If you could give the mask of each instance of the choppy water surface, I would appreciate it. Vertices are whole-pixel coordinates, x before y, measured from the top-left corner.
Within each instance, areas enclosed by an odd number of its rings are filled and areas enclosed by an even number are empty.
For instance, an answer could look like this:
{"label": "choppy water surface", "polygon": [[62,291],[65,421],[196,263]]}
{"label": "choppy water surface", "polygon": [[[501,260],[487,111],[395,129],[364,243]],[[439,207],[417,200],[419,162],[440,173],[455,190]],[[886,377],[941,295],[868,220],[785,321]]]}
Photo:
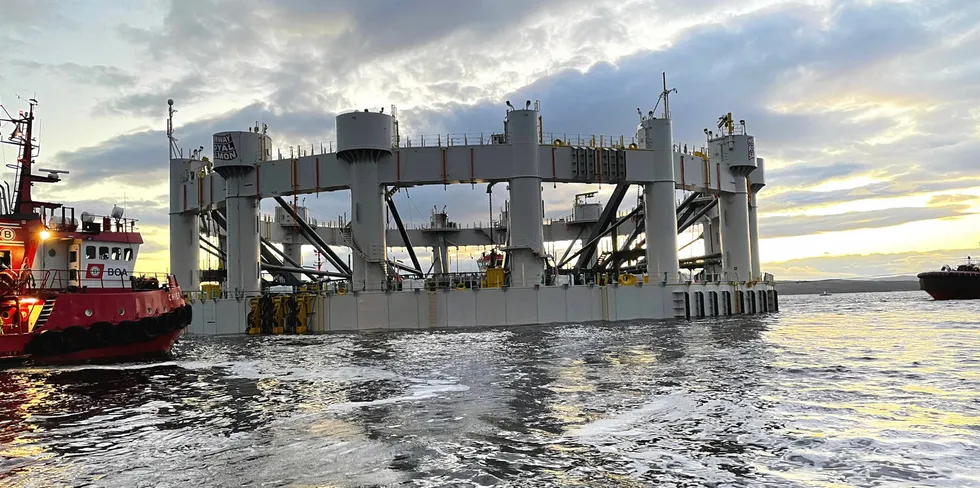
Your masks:
{"label": "choppy water surface", "polygon": [[781,297],[782,313],[763,317],[693,322],[643,322],[384,334],[183,340],[170,362],[99,367],[29,368],[0,371],[0,486],[78,486],[642,486],[980,486],[980,302],[936,303],[921,293]]}

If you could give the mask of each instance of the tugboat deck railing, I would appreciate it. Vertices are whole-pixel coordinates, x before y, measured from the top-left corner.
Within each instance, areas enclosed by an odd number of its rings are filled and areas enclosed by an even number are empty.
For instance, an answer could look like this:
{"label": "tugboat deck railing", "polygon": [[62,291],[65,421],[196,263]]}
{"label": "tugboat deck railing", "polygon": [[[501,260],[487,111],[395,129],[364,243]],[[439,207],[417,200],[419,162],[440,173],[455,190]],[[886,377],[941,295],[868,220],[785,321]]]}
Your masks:
{"label": "tugboat deck railing", "polygon": [[179,286],[173,274],[160,272],[144,272],[131,274],[110,275],[104,271],[92,277],[83,270],[38,270],[24,269],[19,271],[9,270],[0,271],[0,295],[5,296],[21,294],[30,295],[46,292],[68,292],[85,290],[94,293],[102,292],[111,293],[171,288]]}

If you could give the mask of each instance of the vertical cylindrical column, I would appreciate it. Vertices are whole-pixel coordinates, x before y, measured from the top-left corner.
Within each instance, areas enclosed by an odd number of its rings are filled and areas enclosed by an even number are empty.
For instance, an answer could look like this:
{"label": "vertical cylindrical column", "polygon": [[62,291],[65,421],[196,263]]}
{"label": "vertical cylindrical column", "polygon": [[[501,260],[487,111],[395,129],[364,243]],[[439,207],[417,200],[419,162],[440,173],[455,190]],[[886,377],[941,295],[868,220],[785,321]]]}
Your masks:
{"label": "vertical cylindrical column", "polygon": [[507,132],[507,140],[512,149],[512,177],[509,182],[510,207],[508,229],[510,242],[507,251],[510,255],[511,286],[530,286],[544,282],[543,216],[542,212],[541,181],[539,174],[539,122],[537,110],[513,110],[508,112],[505,124]]}
{"label": "vertical cylindrical column", "polygon": [[182,290],[187,291],[200,289],[199,277],[200,257],[199,253],[200,245],[200,234],[199,219],[197,210],[185,212],[184,188],[183,184],[189,179],[191,172],[197,170],[196,161],[191,159],[171,159],[170,164],[170,222],[169,226],[170,242],[170,271],[175,277]]}
{"label": "vertical cylindrical column", "polygon": [[[248,294],[254,294],[261,291],[259,262],[260,258],[260,242],[258,225],[259,213],[259,198],[252,196],[244,196],[232,195],[229,189],[229,195],[225,198],[227,229],[227,290],[233,292],[242,292]],[[226,181],[227,187],[237,186],[241,184],[241,178],[234,178]]]}
{"label": "vertical cylindrical column", "polygon": [[[295,262],[302,267],[303,263],[302,250],[302,244],[298,243],[283,243],[283,253]],[[303,274],[301,273],[294,273],[294,276],[298,279],[302,280]],[[293,265],[287,262],[286,261],[285,266],[291,266]],[[293,238],[302,238],[297,235]]]}
{"label": "vertical cylindrical column", "polygon": [[723,190],[719,202],[719,211],[721,215],[721,238],[723,249],[723,267],[725,275],[722,280],[744,282],[750,281],[753,276],[752,270],[749,229],[748,190],[747,178],[757,167],[754,138],[744,133],[736,133],[730,126],[726,135],[708,141],[712,160],[719,162],[731,178],[732,185]]}
{"label": "vertical cylindrical column", "polygon": [[675,184],[673,170],[672,128],[670,119],[649,118],[642,121],[641,130],[646,132],[642,138],[645,150],[653,151],[654,181],[644,184],[644,215],[645,223],[647,268],[651,281],[664,281],[675,284],[679,279],[679,265],[677,245],[677,226],[675,200]]}
{"label": "vertical cylindrical column", "polygon": [[749,240],[748,192],[745,177],[735,176],[735,193],[723,193],[719,201],[722,225],[721,229],[723,249],[723,264],[727,281],[737,281],[742,282],[750,280],[752,275],[751,254]]}
{"label": "vertical cylindrical column", "polygon": [[268,159],[271,138],[252,130],[217,133],[213,135],[213,168],[225,181],[225,213],[227,238],[225,242],[227,279],[225,290],[235,294],[256,294],[261,292],[260,269],[259,203],[260,197],[255,165]]}
{"label": "vertical cylindrical column", "polygon": [[386,288],[387,278],[386,242],[384,190],[381,186],[378,171],[378,161],[391,156],[393,149],[395,119],[389,114],[365,111],[342,114],[336,117],[338,148],[337,156],[350,164],[351,204],[352,209],[351,228],[352,285],[355,290],[381,290]]}
{"label": "vertical cylindrical column", "polygon": [[762,275],[761,266],[761,259],[759,251],[759,237],[757,207],[758,209],[757,201],[758,193],[765,184],[764,165],[764,158],[756,158],[757,164],[757,168],[750,174],[749,178],[750,186],[749,206],[748,210],[751,263],[753,279],[761,279]]}
{"label": "vertical cylindrical column", "polygon": [[379,182],[376,162],[358,161],[351,165],[351,199],[352,211],[351,230],[355,248],[352,252],[352,262],[353,284],[355,290],[383,290],[387,275],[386,258],[386,234],[384,226],[385,220],[383,191]]}

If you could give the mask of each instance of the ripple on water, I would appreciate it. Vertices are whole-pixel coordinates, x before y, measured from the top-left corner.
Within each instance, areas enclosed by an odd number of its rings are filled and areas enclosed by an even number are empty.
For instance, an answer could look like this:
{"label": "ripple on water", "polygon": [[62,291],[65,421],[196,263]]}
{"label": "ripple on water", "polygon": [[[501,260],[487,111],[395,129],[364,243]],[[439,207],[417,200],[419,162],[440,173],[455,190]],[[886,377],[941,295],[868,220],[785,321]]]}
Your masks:
{"label": "ripple on water", "polygon": [[127,365],[11,369],[0,373],[0,485],[196,486],[980,486],[975,463],[980,456],[980,345],[975,305],[931,302],[914,293],[781,297],[782,313],[770,316],[687,322],[662,321],[357,335],[207,339],[191,338],[180,343],[172,361]]}

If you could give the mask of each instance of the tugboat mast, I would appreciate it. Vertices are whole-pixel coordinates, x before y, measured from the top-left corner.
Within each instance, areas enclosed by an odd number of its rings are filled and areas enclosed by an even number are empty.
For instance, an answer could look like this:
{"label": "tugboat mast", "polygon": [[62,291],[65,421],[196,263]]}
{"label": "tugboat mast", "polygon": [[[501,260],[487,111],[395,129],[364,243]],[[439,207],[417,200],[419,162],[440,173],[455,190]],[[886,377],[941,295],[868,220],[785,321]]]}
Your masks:
{"label": "tugboat mast", "polygon": [[15,126],[13,131],[6,140],[0,142],[19,146],[19,152],[15,165],[10,166],[18,171],[15,184],[16,192],[16,198],[10,211],[15,214],[26,216],[33,215],[35,203],[32,198],[31,190],[33,180],[31,174],[35,147],[33,129],[34,109],[38,101],[32,97],[29,101],[29,108],[26,114],[22,111],[19,112],[19,118],[14,118],[4,110],[8,118],[0,120],[13,123]]}
{"label": "tugboat mast", "polygon": [[29,110],[26,119],[26,129],[25,136],[23,140],[23,152],[18,161],[20,165],[20,173],[19,177],[16,204],[17,213],[24,215],[34,213],[34,204],[31,193],[32,184],[31,179],[34,146],[33,145],[33,130],[34,108],[37,103],[36,99],[29,99]]}

